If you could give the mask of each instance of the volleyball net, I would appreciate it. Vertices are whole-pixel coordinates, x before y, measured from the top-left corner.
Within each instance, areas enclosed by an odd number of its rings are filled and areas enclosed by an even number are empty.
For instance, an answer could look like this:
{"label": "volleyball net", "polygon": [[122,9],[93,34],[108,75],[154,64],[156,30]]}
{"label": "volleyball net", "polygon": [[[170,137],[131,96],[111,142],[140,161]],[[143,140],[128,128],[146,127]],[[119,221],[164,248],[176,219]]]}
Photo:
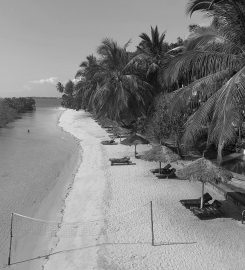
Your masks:
{"label": "volleyball net", "polygon": [[119,213],[112,215],[105,214],[106,219],[98,219],[73,222],[66,222],[62,220],[58,222],[32,218],[16,213],[11,214],[11,222],[9,248],[7,264],[11,265],[17,263],[40,258],[49,256],[55,253],[78,248],[80,249],[88,247],[92,247],[101,244],[132,243],[152,243],[152,203],[147,203],[126,212]]}

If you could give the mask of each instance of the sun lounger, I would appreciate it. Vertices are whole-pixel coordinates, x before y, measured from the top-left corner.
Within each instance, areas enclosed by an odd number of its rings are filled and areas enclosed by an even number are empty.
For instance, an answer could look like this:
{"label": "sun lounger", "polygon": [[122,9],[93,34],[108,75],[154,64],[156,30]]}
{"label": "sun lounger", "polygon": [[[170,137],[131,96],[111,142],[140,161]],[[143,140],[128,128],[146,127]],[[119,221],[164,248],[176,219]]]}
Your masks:
{"label": "sun lounger", "polygon": [[201,209],[197,207],[191,207],[190,209],[193,213],[196,216],[200,219],[209,219],[216,218],[224,216],[224,212],[220,209],[222,205],[220,201],[215,200],[212,204],[209,204],[202,208]]}
{"label": "sun lounger", "polygon": [[111,125],[102,125],[101,127],[105,129],[112,129],[114,127]]}
{"label": "sun lounger", "polygon": [[106,141],[102,141],[101,144],[106,145],[116,145],[119,143],[117,143],[113,140],[109,140],[111,141],[108,140]]}
{"label": "sun lounger", "polygon": [[121,158],[110,158],[109,161],[111,161],[111,166],[116,165],[134,165],[136,164],[132,162],[129,157],[125,157]]}
{"label": "sun lounger", "polygon": [[[201,202],[201,198],[197,198],[199,199],[192,199],[180,200],[181,204],[187,208],[190,209],[192,207],[200,207]],[[205,193],[203,196],[203,201],[204,205],[208,203],[208,202],[213,199],[212,198],[210,194],[209,193]]]}
{"label": "sun lounger", "polygon": [[175,178],[176,177],[175,173],[175,169],[173,167],[173,169],[168,172],[169,173],[165,173],[155,174],[155,175],[157,178],[162,179]]}
{"label": "sun lounger", "polygon": [[166,173],[167,172],[168,174],[170,167],[171,169],[171,164],[167,164],[165,167],[161,168],[161,172],[159,168],[157,169],[151,169],[150,171],[153,173]]}

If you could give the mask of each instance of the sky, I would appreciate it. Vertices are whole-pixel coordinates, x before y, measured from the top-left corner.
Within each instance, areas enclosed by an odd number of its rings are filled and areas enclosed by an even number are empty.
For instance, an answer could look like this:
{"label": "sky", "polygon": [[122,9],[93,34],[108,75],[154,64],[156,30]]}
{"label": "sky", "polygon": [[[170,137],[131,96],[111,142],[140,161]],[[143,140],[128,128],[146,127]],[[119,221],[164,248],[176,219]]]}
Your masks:
{"label": "sky", "polygon": [[196,15],[191,18],[186,15],[185,11],[188,0],[64,0],[0,0],[0,97],[39,96],[60,96],[55,86],[58,81],[65,83],[68,79],[73,79],[76,72],[79,68],[79,64],[90,54],[95,54],[98,46],[105,37],[112,38],[122,45],[131,39],[129,50],[133,51],[140,40],[139,35],[143,32],[150,34],[150,26],[158,26],[160,32],[166,31],[166,41],[175,42],[177,37],[186,38],[188,34],[188,25],[193,23],[204,24],[208,21],[201,15]]}

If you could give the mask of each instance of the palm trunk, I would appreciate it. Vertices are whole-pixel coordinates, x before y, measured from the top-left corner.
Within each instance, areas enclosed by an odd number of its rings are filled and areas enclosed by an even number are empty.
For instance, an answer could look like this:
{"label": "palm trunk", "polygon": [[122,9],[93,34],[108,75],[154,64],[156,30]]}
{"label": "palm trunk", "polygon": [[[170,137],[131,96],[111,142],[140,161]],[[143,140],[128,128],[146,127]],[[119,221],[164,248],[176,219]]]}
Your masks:
{"label": "palm trunk", "polygon": [[204,199],[203,201],[204,189],[204,183],[202,180],[202,189],[201,202],[200,206],[201,210],[203,207],[204,201],[203,203]]}
{"label": "palm trunk", "polygon": [[135,146],[135,158],[136,156],[136,152],[137,154],[136,149],[136,143]]}
{"label": "palm trunk", "polygon": [[224,146],[224,141],[220,143],[219,143],[218,148],[217,161],[219,166],[222,162],[222,153]]}
{"label": "palm trunk", "polygon": [[159,163],[159,172],[161,175],[161,160]]}

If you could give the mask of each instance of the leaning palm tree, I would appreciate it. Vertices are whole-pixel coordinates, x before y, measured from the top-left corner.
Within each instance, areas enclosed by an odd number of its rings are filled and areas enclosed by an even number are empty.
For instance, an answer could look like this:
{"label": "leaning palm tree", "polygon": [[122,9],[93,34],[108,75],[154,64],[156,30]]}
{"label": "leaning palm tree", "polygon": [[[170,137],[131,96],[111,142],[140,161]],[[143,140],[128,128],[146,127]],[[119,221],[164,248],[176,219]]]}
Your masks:
{"label": "leaning palm tree", "polygon": [[207,12],[212,19],[211,27],[199,28],[190,37],[186,44],[185,51],[174,58],[164,74],[164,80],[171,84],[182,81],[183,86],[175,92],[173,97],[172,108],[179,109],[189,106],[191,101],[196,100],[196,108],[186,124],[185,141],[196,139],[206,131],[208,135],[208,143],[216,143],[218,150],[218,162],[221,163],[222,159],[222,151],[225,145],[233,141],[237,138],[237,128],[241,127],[244,120],[245,104],[245,19],[245,1],[224,0],[222,1],[205,1],[191,0],[187,11],[191,14],[197,11]]}
{"label": "leaning palm tree", "polygon": [[93,98],[93,102],[97,115],[107,117],[114,120],[120,120],[125,114],[129,117],[137,117],[144,114],[146,101],[151,98],[151,86],[139,77],[125,70],[126,66],[130,60],[130,55],[127,50],[127,43],[124,47],[120,47],[115,41],[106,38],[99,47],[97,51],[100,56],[100,63],[101,69],[95,73],[94,78],[97,82],[96,89]]}

